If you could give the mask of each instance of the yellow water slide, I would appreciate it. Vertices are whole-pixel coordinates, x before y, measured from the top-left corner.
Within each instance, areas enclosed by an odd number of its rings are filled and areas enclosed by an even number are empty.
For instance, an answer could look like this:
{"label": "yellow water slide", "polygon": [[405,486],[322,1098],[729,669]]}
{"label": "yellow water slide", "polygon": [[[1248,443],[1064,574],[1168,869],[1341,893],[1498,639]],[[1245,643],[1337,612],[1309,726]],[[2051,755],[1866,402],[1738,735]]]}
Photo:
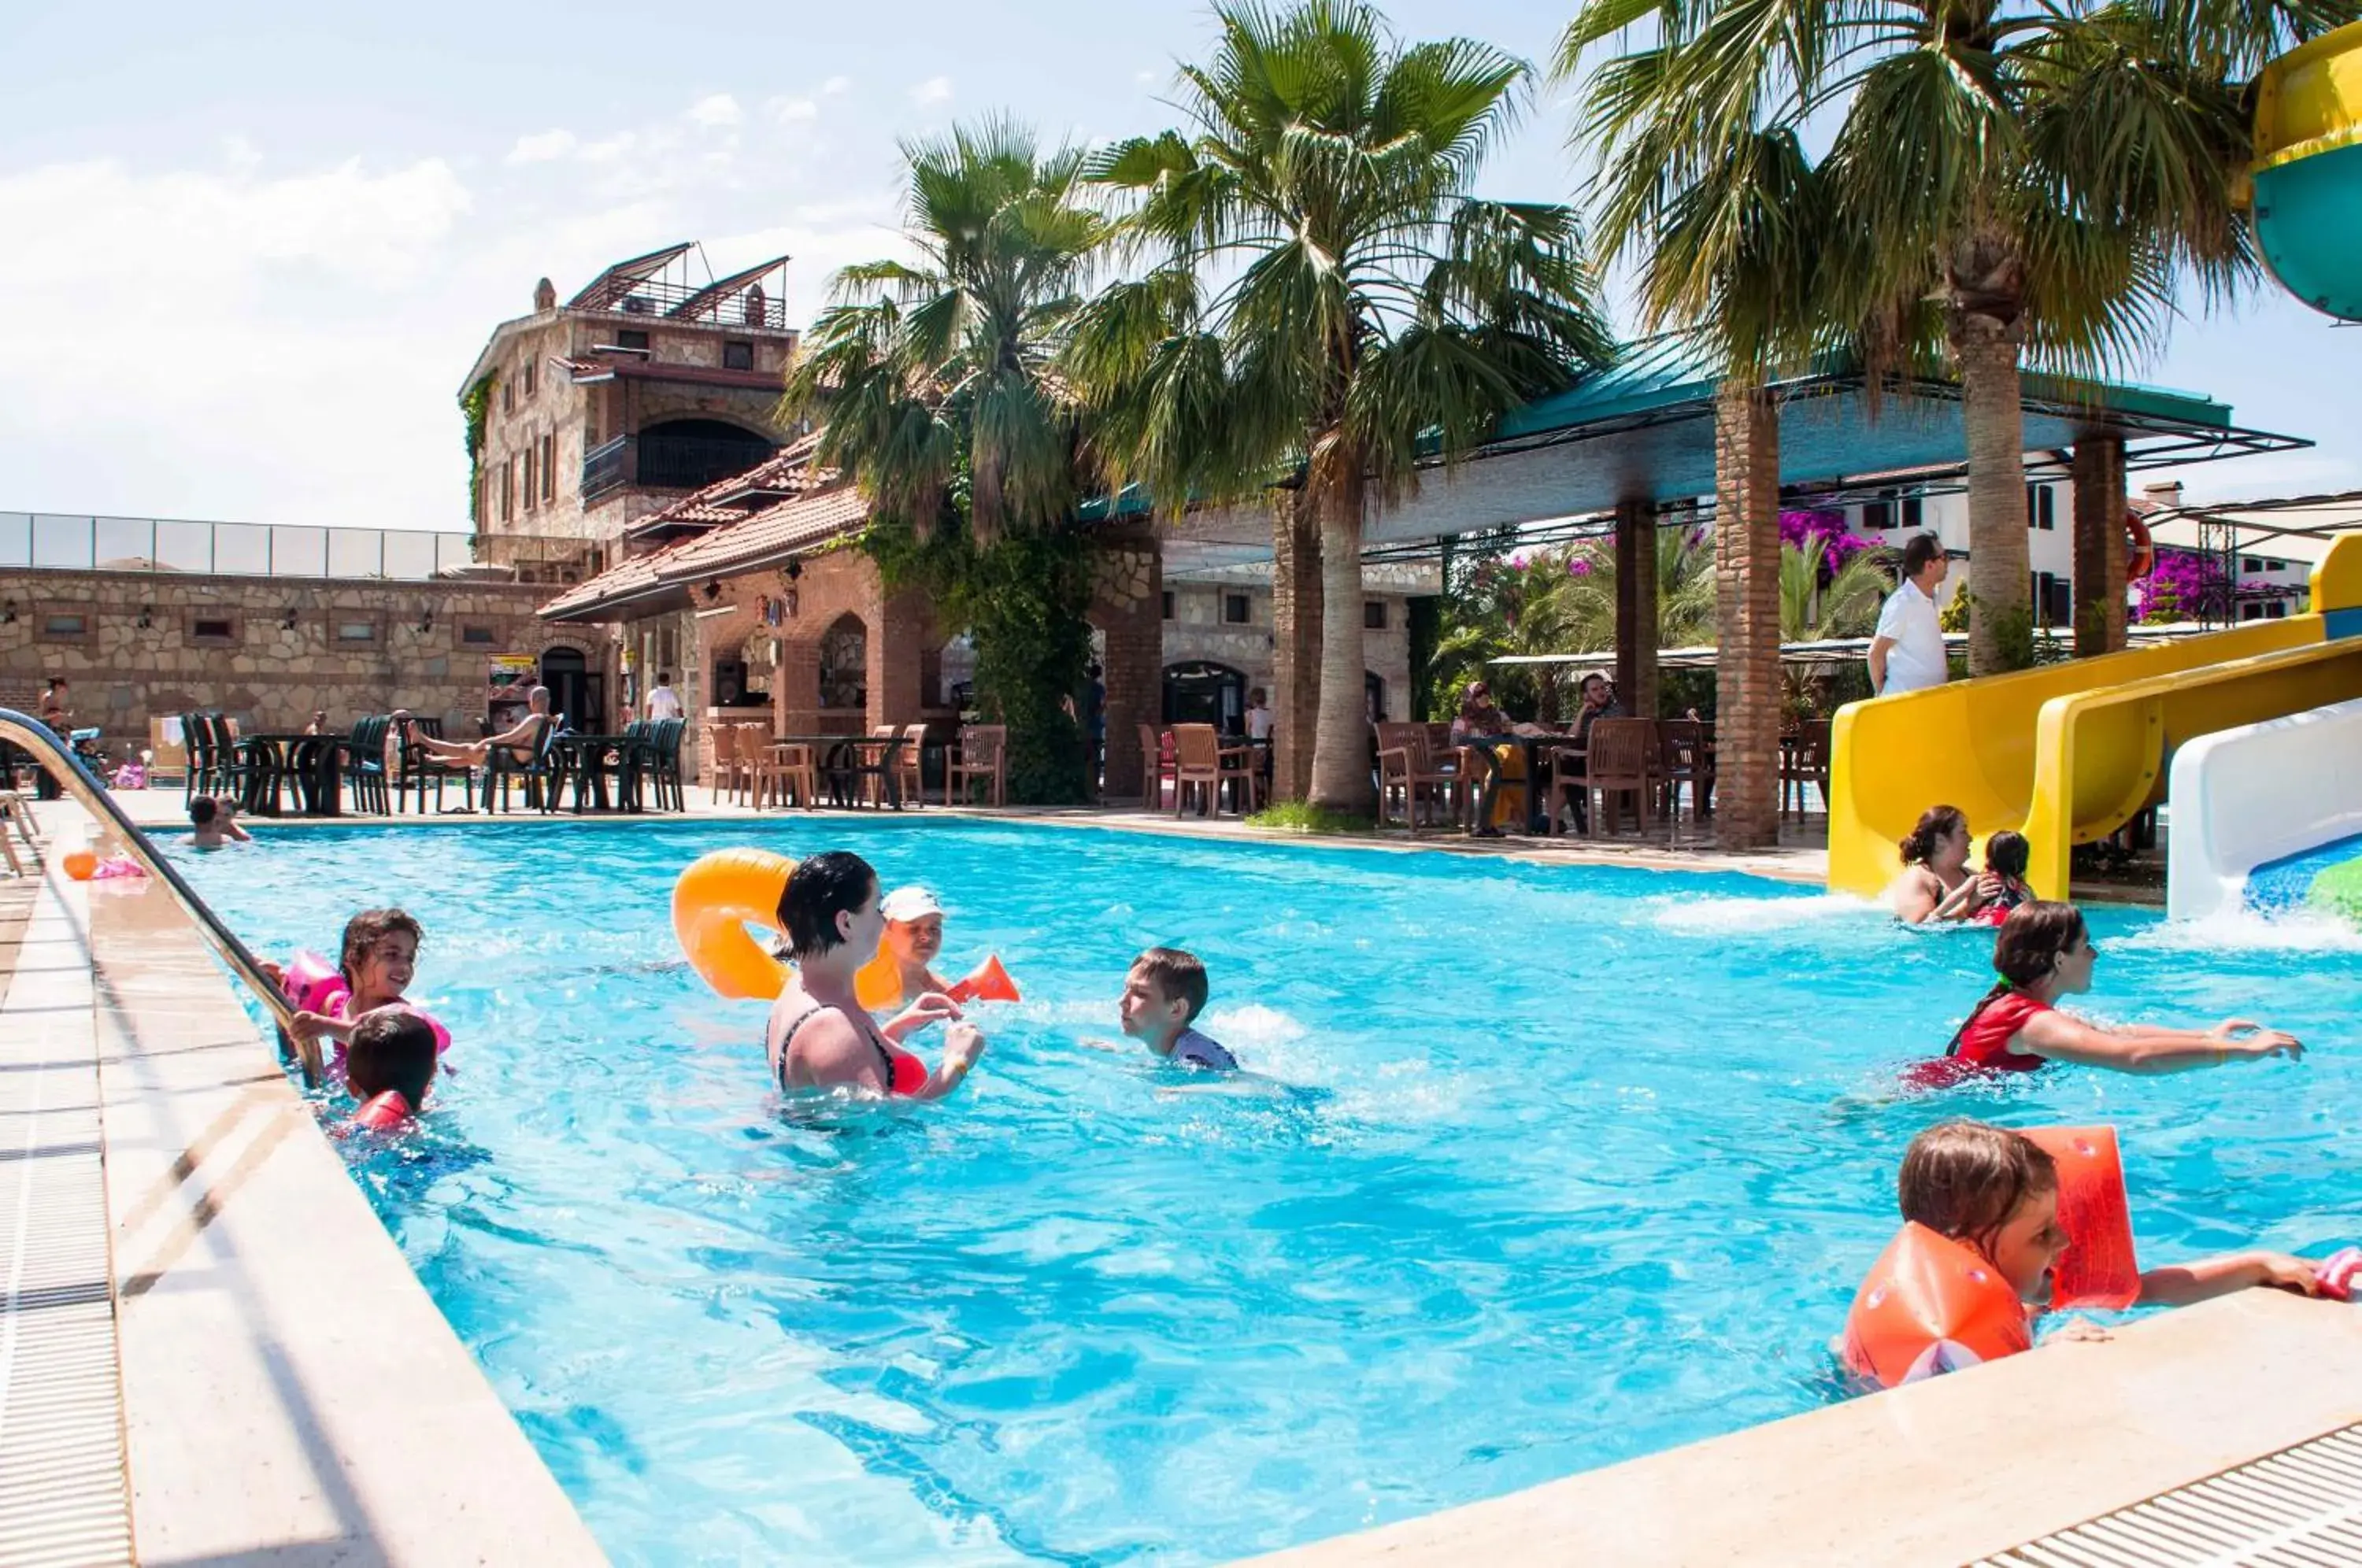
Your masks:
{"label": "yellow water slide", "polygon": [[2341,539],[2312,574],[2312,613],[2147,647],[1850,704],[1838,712],[1833,729],[1828,881],[1830,889],[1875,896],[1899,871],[1898,842],[1928,806],[1942,803],[1960,807],[1978,838],[2005,827],[2025,833],[2033,845],[2030,880],[2040,897],[2065,897],[2071,848],[2107,836],[2162,794],[2172,751],[2191,737],[2362,695],[2362,536]]}

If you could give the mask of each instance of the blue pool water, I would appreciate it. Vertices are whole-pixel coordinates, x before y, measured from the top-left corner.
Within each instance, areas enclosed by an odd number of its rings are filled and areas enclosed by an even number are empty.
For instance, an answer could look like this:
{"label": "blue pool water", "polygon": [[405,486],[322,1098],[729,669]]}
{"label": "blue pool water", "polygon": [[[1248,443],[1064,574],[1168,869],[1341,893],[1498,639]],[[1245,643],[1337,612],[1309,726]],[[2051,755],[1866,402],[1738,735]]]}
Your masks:
{"label": "blue pool water", "polygon": [[[2362,1170],[2346,1154],[2362,1107],[2353,1040],[2362,942],[2252,926],[2185,936],[2149,915],[2101,911],[2097,1017],[2197,1021],[2250,1012],[2305,1037],[2308,1059],[2149,1081],[2073,1070],[1917,1102],[1882,1103],[1895,1064],[1940,1046],[1985,982],[1989,937],[1904,933],[1865,907],[1740,877],[1528,867],[1418,855],[1220,845],[1035,825],[831,822],[764,824],[752,840],[790,854],[855,848],[893,884],[924,878],[952,910],[946,970],[999,951],[1029,998],[986,1017],[991,1045],[969,1085],[939,1107],[789,1111],[765,1084],[758,1004],[719,1002],[679,963],[667,916],[671,878],[699,852],[751,838],[744,825],[304,831],[181,862],[257,948],[326,947],[355,906],[398,899],[428,928],[416,998],[454,1028],[456,1066],[420,1138],[359,1155],[355,1172],[398,1243],[618,1562],[1208,1562],[1410,1516],[1811,1408],[1837,1397],[1823,1345],[1893,1223],[1892,1177],[1902,1146],[1932,1118],[1963,1110],[2013,1122],[2110,1120],[2125,1132],[2144,1255],[2159,1261],[2259,1240],[2301,1251],[2362,1237]],[[1158,942],[1195,948],[1214,977],[1207,1026],[1259,1077],[1223,1093],[1137,1055],[1100,1054],[1128,959]]]}

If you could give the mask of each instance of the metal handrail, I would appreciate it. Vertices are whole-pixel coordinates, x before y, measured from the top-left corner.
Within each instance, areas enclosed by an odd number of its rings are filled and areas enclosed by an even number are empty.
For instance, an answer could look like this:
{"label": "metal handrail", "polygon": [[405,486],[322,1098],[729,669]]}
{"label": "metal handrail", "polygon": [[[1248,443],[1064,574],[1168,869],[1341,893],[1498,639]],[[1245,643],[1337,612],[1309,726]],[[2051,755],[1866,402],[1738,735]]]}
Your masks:
{"label": "metal handrail", "polygon": [[285,1036],[297,1045],[306,1087],[318,1086],[322,1061],[317,1041],[293,1027],[294,1008],[237,935],[227,929],[172,865],[161,856],[61,737],[39,720],[14,710],[0,707],[0,735],[30,752],[83,806],[115,827],[129,853],[149,875],[161,881],[226,964],[264,1004]]}

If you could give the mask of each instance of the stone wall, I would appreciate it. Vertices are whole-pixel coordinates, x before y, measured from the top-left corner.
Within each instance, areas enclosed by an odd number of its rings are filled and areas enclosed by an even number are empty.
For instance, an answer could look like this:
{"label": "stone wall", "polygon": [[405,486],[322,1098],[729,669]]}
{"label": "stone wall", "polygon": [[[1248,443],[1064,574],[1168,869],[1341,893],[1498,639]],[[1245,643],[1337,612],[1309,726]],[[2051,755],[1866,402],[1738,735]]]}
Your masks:
{"label": "stone wall", "polygon": [[[1250,688],[1261,687],[1272,695],[1275,715],[1288,711],[1277,699],[1275,598],[1270,587],[1255,584],[1168,581],[1165,588],[1173,596],[1173,616],[1163,624],[1163,667],[1202,660],[1241,670]],[[1407,599],[1399,595],[1371,593],[1365,602],[1384,605],[1385,626],[1364,628],[1365,666],[1384,682],[1386,719],[1407,718],[1410,698]],[[1234,596],[1246,600],[1247,618],[1242,624],[1225,620],[1225,601]],[[1161,719],[1161,669],[1157,717]]]}
{"label": "stone wall", "polygon": [[401,708],[441,718],[450,734],[473,734],[487,708],[490,655],[540,654],[551,646],[571,646],[599,658],[595,628],[546,627],[533,613],[546,590],[508,583],[447,582],[362,583],[348,580],[9,569],[0,572],[0,702],[27,706],[48,675],[66,677],[76,723],[100,726],[117,755],[148,743],[149,717],[219,708],[249,731],[301,729],[319,709],[341,730],[360,715]]}

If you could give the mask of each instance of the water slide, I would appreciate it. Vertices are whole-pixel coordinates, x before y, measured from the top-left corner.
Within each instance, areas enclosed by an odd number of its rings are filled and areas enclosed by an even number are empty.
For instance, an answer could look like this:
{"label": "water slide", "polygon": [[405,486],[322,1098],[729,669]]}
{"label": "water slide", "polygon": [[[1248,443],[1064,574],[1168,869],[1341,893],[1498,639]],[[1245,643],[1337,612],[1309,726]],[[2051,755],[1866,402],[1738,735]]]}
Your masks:
{"label": "water slide", "polygon": [[2193,920],[2249,908],[2275,911],[2310,902],[2339,909],[2343,886],[2362,874],[2362,701],[2340,702],[2200,737],[2179,750],[2171,766],[2172,831],[2169,846],[2168,911],[2174,919]]}
{"label": "water slide", "polygon": [[2114,833],[2164,793],[2168,767],[2180,746],[2204,735],[2362,697],[2362,535],[2341,538],[2312,574],[2312,613],[2174,642],[1847,705],[1833,724],[1828,882],[1831,889],[1876,896],[1899,871],[1898,842],[1927,806],[1944,802],[1962,809],[1978,838],[2003,827],[2024,832],[2032,842],[2031,882],[2042,897],[2066,897],[2071,849]]}
{"label": "water slide", "polygon": [[2257,242],[2272,272],[2287,290],[2316,309],[2347,320],[2362,320],[2362,23],[2354,23],[2315,39],[2267,65],[2261,77],[2254,136],[2253,208]]}

